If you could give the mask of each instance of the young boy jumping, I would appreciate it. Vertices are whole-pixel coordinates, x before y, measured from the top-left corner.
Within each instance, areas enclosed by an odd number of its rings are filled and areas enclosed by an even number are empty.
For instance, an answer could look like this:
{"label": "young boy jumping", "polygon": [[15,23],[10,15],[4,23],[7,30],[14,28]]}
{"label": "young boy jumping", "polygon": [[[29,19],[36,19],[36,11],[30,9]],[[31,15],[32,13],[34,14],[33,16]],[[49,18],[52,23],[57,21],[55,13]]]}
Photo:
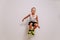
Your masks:
{"label": "young boy jumping", "polygon": [[22,23],[26,18],[30,17],[30,20],[28,24],[29,26],[29,30],[28,34],[30,34],[32,31],[32,35],[34,35],[33,31],[38,27],[39,29],[40,27],[39,26],[38,19],[38,15],[36,15],[36,8],[34,7],[31,8],[31,13],[27,15],[27,16],[22,19]]}

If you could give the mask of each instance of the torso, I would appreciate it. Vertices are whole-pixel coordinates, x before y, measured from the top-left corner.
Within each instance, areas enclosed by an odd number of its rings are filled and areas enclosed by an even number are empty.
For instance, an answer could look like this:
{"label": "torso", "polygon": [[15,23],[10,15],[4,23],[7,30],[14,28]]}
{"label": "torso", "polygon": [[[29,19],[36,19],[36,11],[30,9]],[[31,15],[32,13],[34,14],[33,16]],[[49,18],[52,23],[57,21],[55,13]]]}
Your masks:
{"label": "torso", "polygon": [[37,22],[36,19],[36,14],[34,15],[30,14],[30,21]]}

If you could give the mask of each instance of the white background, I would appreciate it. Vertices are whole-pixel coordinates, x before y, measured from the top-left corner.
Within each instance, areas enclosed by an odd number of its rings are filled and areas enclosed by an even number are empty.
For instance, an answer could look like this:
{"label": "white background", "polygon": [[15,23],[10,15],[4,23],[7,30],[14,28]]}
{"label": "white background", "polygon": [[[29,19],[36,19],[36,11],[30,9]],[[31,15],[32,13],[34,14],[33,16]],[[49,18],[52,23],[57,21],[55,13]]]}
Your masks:
{"label": "white background", "polygon": [[60,1],[58,0],[0,0],[0,40],[28,40],[30,39],[27,39],[26,32],[27,34],[26,30],[27,26],[25,24],[24,26],[25,20],[23,24],[23,26],[21,21],[22,19],[23,18],[28,14],[30,13],[30,9],[34,6],[37,8],[37,12],[36,12],[39,17],[39,24],[41,28],[39,30],[37,27],[36,31],[36,35],[31,39],[29,40],[56,40],[60,40]]}

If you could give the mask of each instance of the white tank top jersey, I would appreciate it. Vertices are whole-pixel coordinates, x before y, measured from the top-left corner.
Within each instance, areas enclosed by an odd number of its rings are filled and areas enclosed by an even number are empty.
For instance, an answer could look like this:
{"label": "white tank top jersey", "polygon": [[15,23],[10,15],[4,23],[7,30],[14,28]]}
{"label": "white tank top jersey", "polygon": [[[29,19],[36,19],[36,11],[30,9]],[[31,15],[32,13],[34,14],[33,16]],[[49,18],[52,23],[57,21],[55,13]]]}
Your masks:
{"label": "white tank top jersey", "polygon": [[36,19],[36,14],[32,16],[32,14],[30,14],[30,21],[37,22]]}

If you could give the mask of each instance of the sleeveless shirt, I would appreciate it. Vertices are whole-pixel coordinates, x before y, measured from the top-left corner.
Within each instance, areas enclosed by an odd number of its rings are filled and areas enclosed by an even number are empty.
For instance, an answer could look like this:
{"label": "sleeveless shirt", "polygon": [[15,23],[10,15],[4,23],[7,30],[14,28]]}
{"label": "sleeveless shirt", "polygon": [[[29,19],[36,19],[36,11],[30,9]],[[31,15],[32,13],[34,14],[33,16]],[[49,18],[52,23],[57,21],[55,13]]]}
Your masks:
{"label": "sleeveless shirt", "polygon": [[37,22],[36,19],[36,14],[34,15],[30,14],[30,21]]}

